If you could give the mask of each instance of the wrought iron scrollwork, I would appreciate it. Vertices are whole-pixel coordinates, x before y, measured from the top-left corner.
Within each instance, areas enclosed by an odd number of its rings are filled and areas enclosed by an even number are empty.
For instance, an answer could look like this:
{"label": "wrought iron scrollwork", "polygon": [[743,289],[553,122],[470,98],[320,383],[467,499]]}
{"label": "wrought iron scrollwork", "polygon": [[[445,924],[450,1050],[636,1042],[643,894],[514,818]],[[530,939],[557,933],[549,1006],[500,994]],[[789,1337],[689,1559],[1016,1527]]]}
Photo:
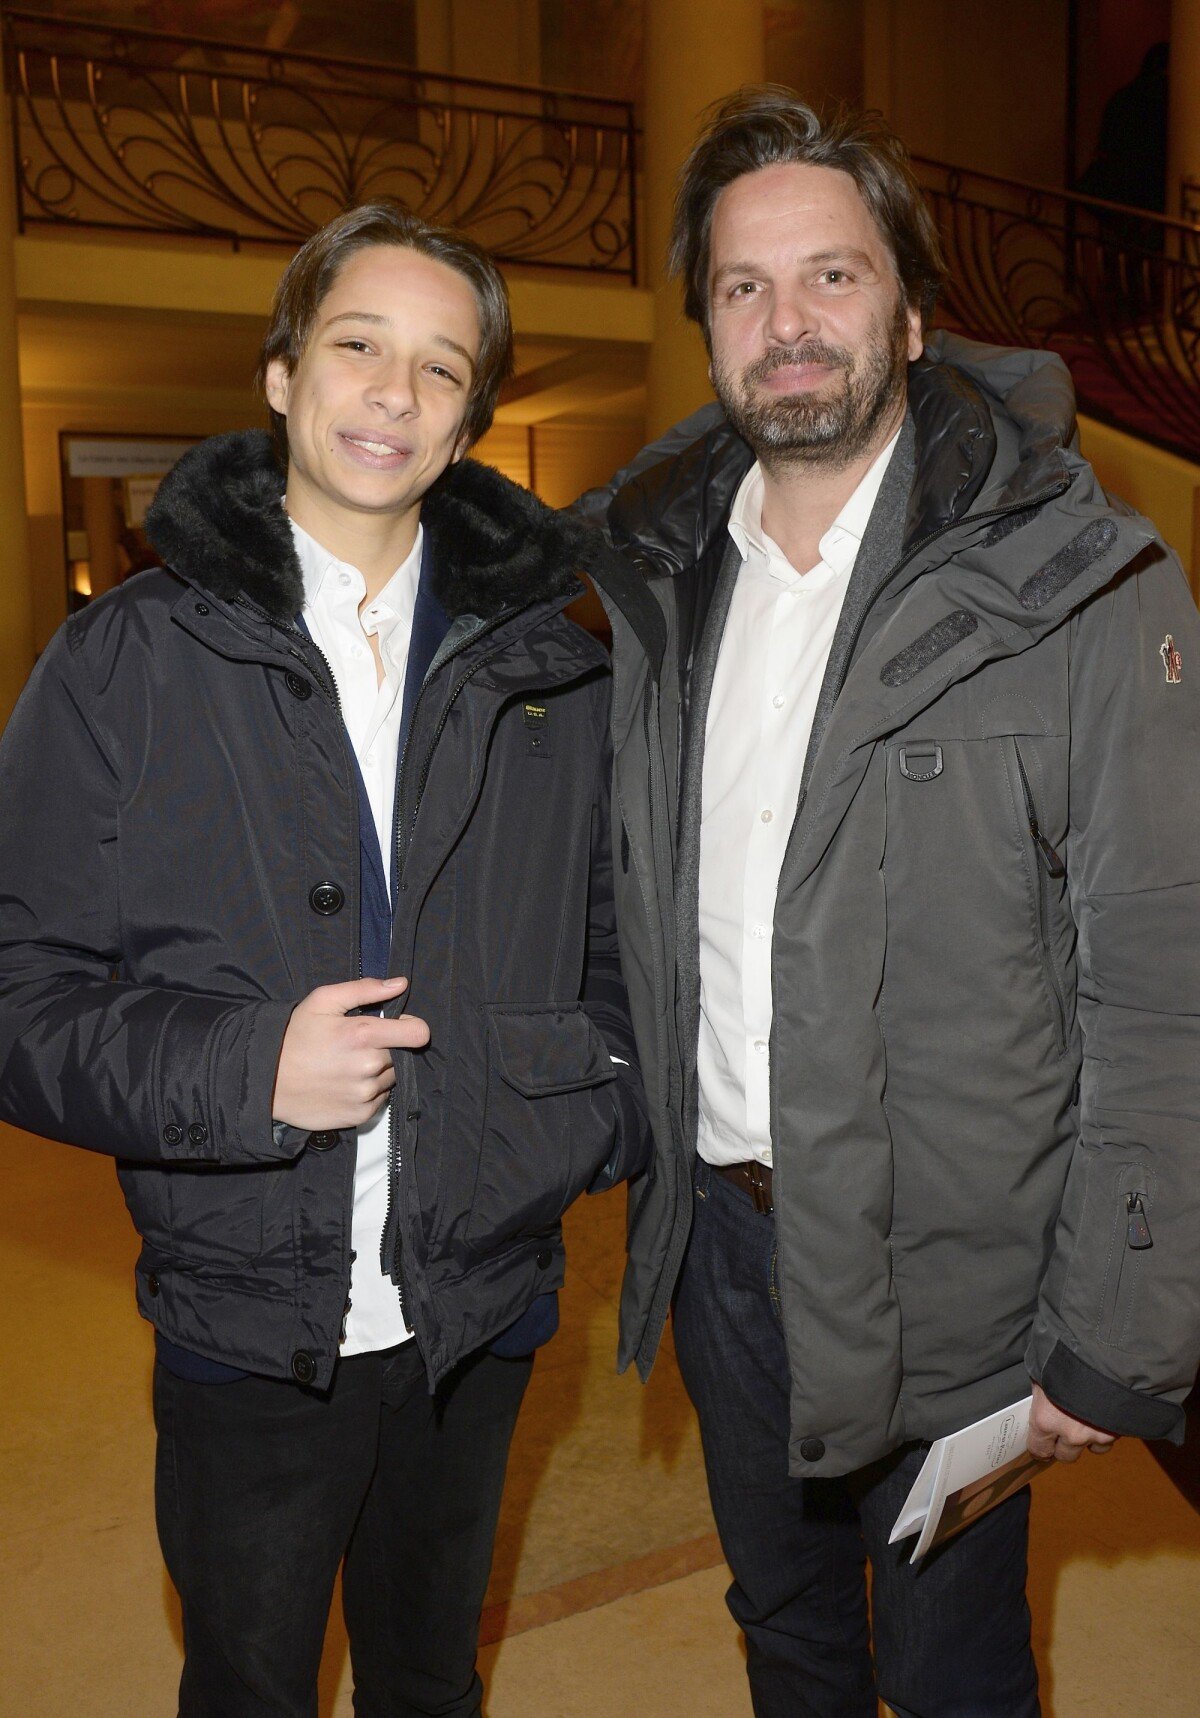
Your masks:
{"label": "wrought iron scrollwork", "polygon": [[1082,410],[1195,459],[1200,457],[1200,227],[1091,198],[1049,190],[918,158],[913,162],[941,233],[950,275],[937,320],[966,334],[1007,344],[1053,349],[1069,363]]}
{"label": "wrought iron scrollwork", "polygon": [[18,169],[18,211],[22,229],[45,223],[296,245],[340,210],[381,194],[394,197],[425,218],[462,227],[503,261],[635,278],[634,119],[629,104],[298,54],[282,55],[134,30],[87,26],[17,11],[5,13],[6,47]]}

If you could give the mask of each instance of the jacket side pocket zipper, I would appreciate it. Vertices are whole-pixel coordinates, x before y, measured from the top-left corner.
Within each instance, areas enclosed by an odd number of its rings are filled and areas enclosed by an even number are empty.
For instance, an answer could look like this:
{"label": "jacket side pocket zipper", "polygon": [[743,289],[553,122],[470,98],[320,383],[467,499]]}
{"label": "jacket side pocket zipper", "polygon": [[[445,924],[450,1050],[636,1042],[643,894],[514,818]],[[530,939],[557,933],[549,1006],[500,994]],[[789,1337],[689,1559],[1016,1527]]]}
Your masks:
{"label": "jacket side pocket zipper", "polygon": [[1127,1245],[1132,1250],[1144,1250],[1154,1246],[1143,1202],[1143,1198],[1141,1192],[1133,1191],[1127,1197]]}
{"label": "jacket side pocket zipper", "polygon": [[1042,831],[1026,770],[1019,746],[1014,738],[1012,744],[1023,797],[1028,827],[1034,850],[1034,888],[1038,940],[1046,979],[1053,1007],[1057,1037],[1060,1050],[1066,1049],[1066,1008],[1052,954],[1046,893],[1046,881],[1062,879],[1066,870],[1063,859]]}
{"label": "jacket side pocket zipper", "polygon": [[1023,794],[1030,833],[1048,877],[1056,879],[1065,876],[1065,864],[1056,850],[1041,830],[1027,774],[1019,747],[1014,739],[1014,751]]}
{"label": "jacket side pocket zipper", "polygon": [[[1142,1186],[1129,1187],[1127,1180],[1126,1188],[1119,1190],[1113,1237],[1113,1248],[1105,1283],[1102,1315],[1098,1335],[1106,1345],[1123,1348],[1126,1344],[1135,1306],[1142,1254],[1154,1246],[1145,1205],[1147,1194]],[[1143,1177],[1144,1172],[1135,1168],[1126,1172],[1129,1180]]]}

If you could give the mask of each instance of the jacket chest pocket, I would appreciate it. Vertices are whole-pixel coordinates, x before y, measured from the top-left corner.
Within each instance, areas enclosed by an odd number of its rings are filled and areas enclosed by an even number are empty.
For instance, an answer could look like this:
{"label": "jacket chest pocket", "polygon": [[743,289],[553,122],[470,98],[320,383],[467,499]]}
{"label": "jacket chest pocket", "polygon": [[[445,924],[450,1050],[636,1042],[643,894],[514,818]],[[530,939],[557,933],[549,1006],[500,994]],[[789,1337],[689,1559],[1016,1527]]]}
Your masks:
{"label": "jacket chest pocket", "polygon": [[485,1102],[477,1172],[466,1237],[471,1249],[486,1252],[520,1236],[552,1227],[608,1160],[615,1131],[615,1108],[609,1088],[615,1077],[612,1061],[597,1029],[582,1008],[549,1005],[494,1005],[487,1010],[487,1065]]}
{"label": "jacket chest pocket", "polygon": [[1017,1062],[1059,1063],[1072,1038],[1074,930],[1067,904],[1062,834],[1066,739],[1040,732],[965,734],[931,724],[894,737],[887,745],[882,873],[888,914],[885,986],[890,1001],[899,982],[902,1001],[889,1008],[891,1036],[901,1038],[916,993],[931,1028],[957,1036],[963,1017],[976,1021],[976,1038],[1007,1045]]}

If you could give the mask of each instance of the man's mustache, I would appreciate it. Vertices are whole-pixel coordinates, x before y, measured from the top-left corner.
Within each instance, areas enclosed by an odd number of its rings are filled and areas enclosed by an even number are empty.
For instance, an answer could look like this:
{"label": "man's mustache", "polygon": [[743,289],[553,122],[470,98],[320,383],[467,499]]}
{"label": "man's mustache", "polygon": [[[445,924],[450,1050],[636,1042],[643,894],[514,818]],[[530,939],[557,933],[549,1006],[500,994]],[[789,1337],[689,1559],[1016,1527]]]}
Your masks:
{"label": "man's mustache", "polygon": [[778,369],[809,364],[819,364],[848,371],[852,369],[852,360],[849,352],[821,341],[813,340],[789,347],[773,347],[743,372],[743,385],[752,385],[764,381]]}

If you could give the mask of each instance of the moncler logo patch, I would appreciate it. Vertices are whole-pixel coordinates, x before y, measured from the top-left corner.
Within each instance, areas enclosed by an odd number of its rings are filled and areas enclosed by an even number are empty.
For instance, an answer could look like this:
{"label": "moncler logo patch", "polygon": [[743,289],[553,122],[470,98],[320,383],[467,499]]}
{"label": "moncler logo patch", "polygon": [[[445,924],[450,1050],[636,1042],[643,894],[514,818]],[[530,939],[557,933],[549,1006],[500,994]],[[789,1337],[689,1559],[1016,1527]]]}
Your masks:
{"label": "moncler logo patch", "polygon": [[1167,633],[1159,650],[1164,664],[1167,685],[1180,684],[1182,675],[1182,655],[1176,646],[1172,635]]}

